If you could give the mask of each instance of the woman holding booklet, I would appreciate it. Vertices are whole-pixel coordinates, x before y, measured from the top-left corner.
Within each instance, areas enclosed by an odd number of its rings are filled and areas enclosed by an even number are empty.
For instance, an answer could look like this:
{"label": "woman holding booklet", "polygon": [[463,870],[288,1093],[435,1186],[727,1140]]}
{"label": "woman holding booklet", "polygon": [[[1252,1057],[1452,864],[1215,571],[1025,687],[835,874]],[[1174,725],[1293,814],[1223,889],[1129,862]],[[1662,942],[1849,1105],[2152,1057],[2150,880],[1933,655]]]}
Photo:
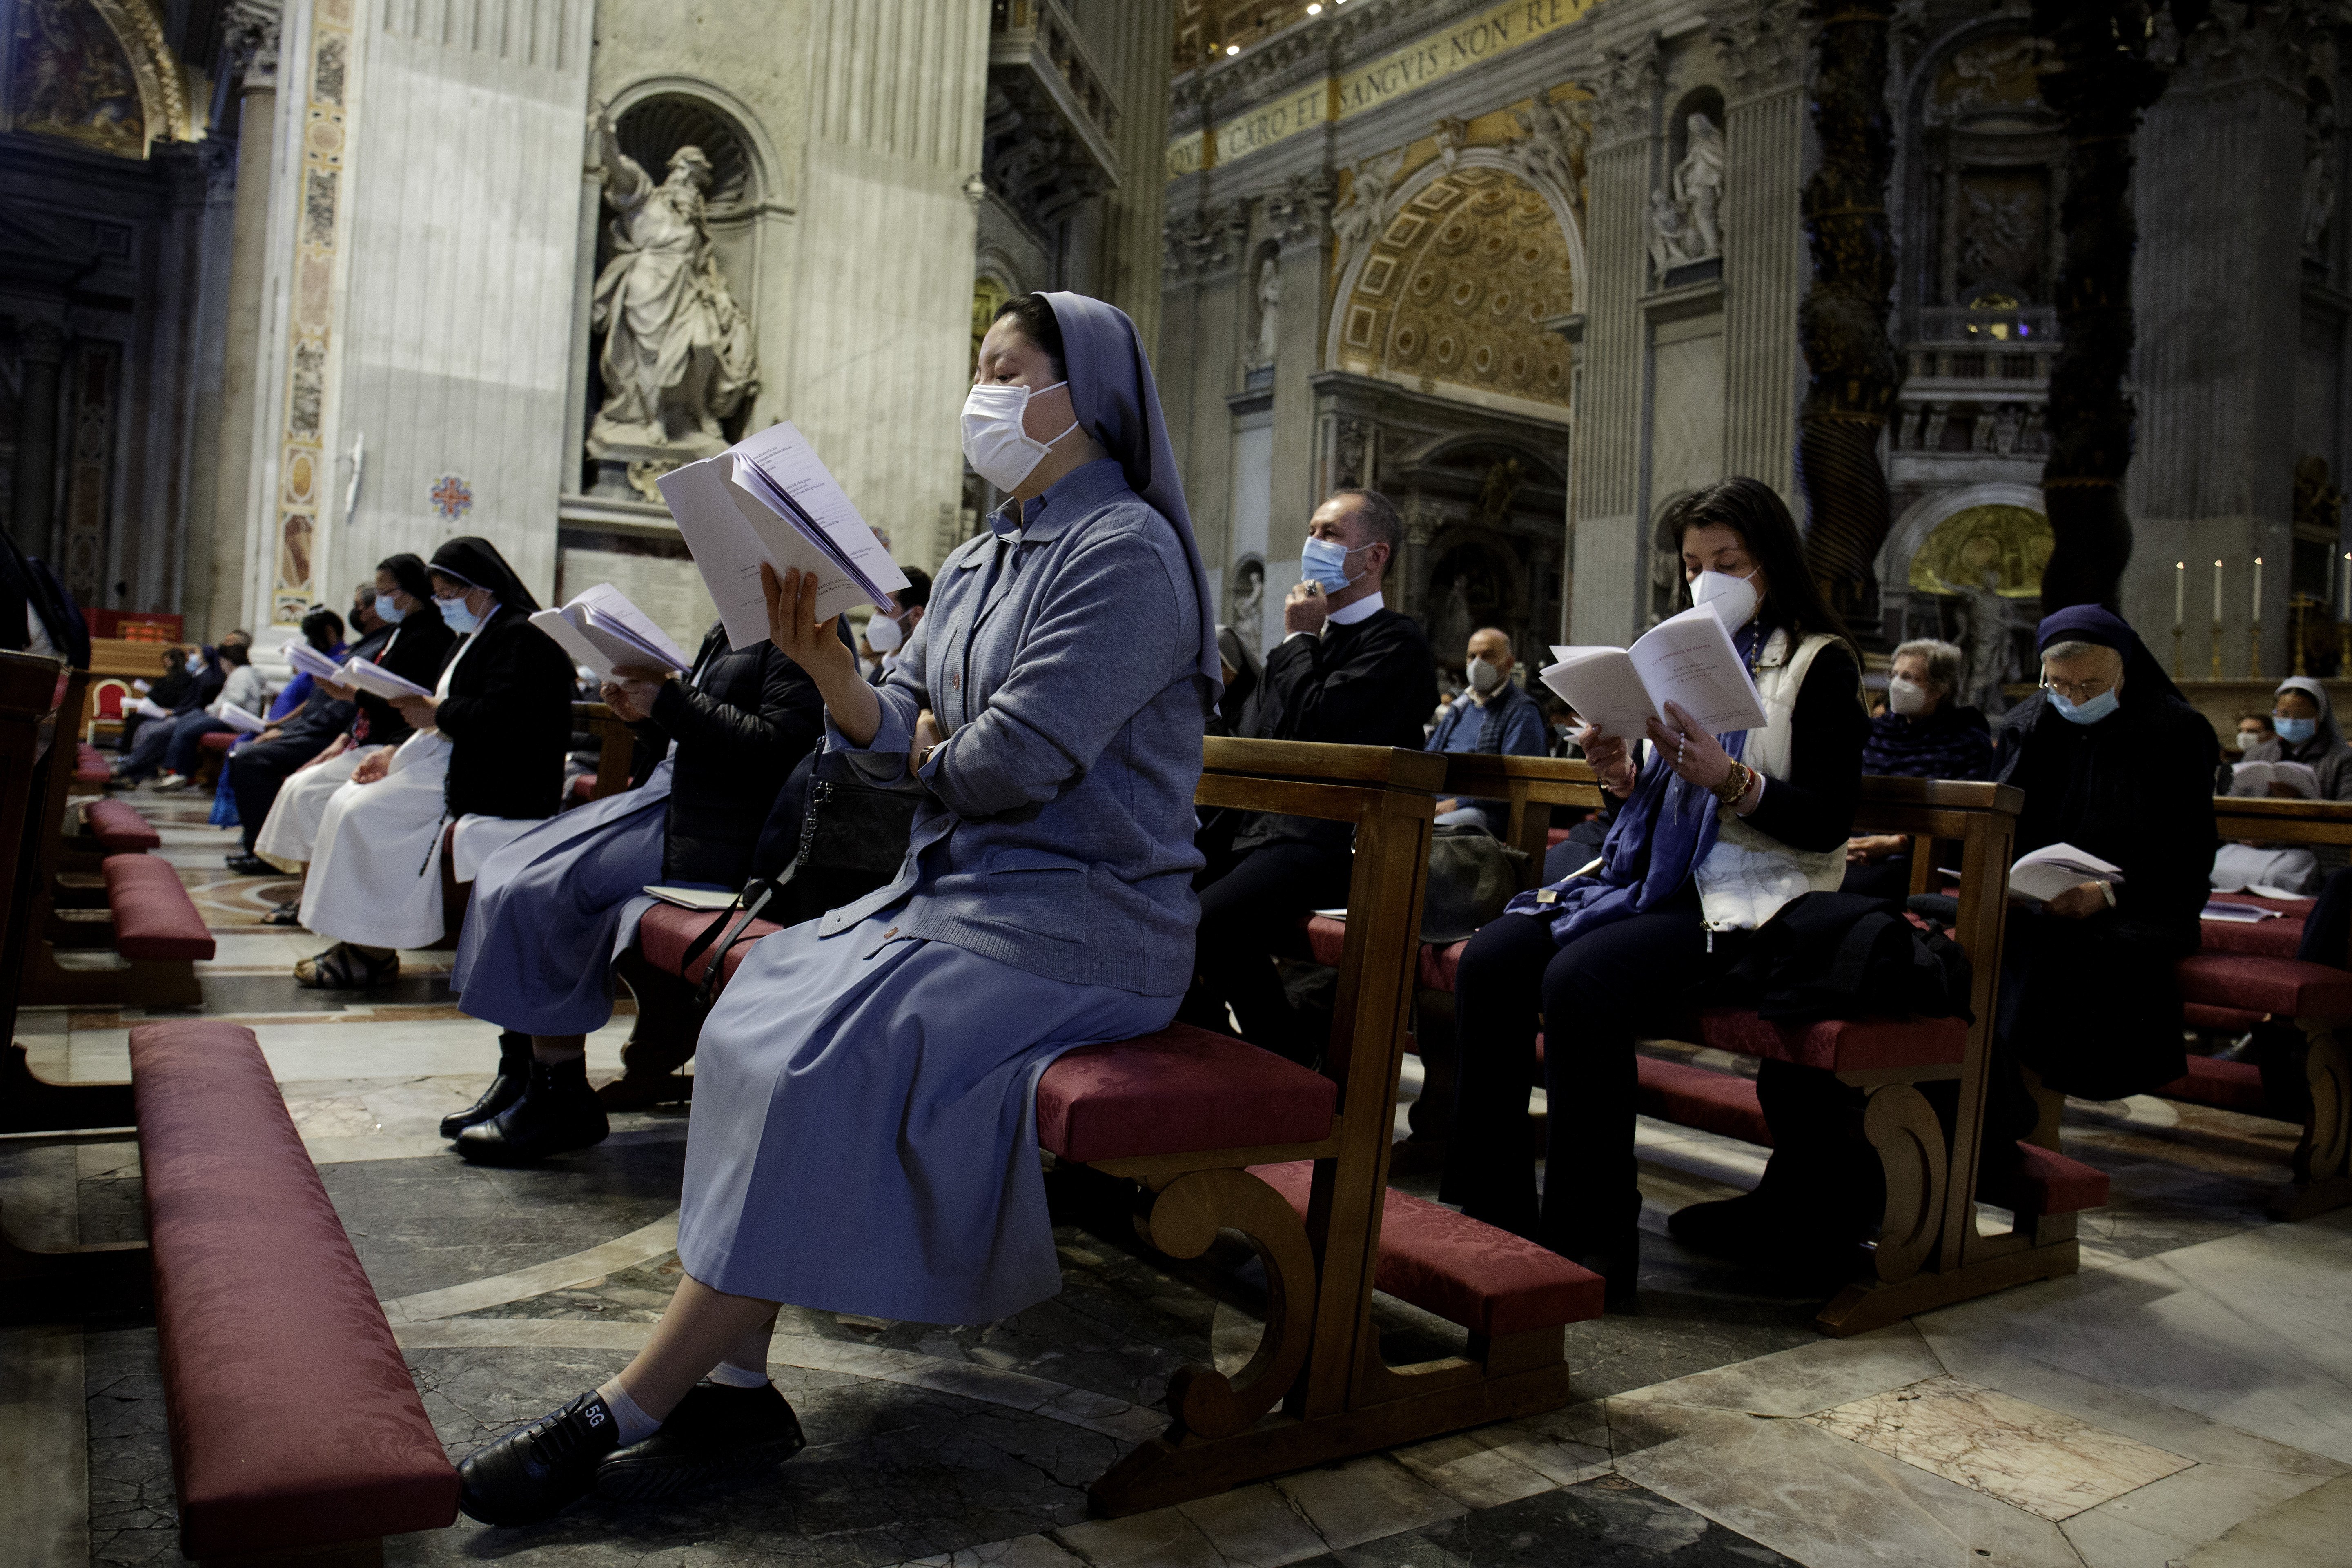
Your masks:
{"label": "woman holding booklet", "polygon": [[298,983],[320,987],[370,987],[398,975],[397,948],[425,946],[444,935],[441,865],[445,824],[459,823],[455,858],[460,881],[489,852],[558,809],[570,734],[573,670],[567,655],[528,620],[540,606],[489,542],[463,535],[441,545],[428,569],[440,617],[461,637],[431,692],[395,690],[390,704],[415,731],[395,750],[373,749],[327,802],[300,905],[299,922],[336,945],[294,967]]}
{"label": "woman holding booklet", "polygon": [[[298,874],[312,858],[328,802],[377,747],[388,751],[412,733],[407,721],[382,696],[352,684],[321,681],[319,689],[335,699],[353,702],[356,711],[341,732],[308,760],[300,760],[254,798],[260,809],[247,817],[258,825],[252,841],[253,854],[280,870]],[[383,559],[376,567],[374,608],[379,618],[394,626],[390,638],[359,656],[407,684],[428,689],[444,667],[457,637],[438,614],[425,562],[404,552]],[[299,900],[272,910],[263,923],[288,926],[299,924]]]}
{"label": "woman holding booklet", "polygon": [[1047,1063],[1069,1047],[1150,1033],[1170,1022],[1191,977],[1196,915],[1193,797],[1220,668],[1211,598],[1143,349],[1127,316],[1101,301],[1059,293],[1016,298],[988,331],[963,421],[966,457],[1013,501],[939,569],[929,606],[885,684],[868,687],[832,622],[816,622],[817,584],[802,573],[767,574],[771,637],[812,676],[827,706],[827,742],[881,781],[912,774],[925,788],[901,877],[871,896],[756,943],[702,1026],[678,1254],[687,1277],[644,1351],[614,1380],[477,1452],[461,1466],[461,1506],[477,1520],[510,1525],[546,1517],[587,1491],[651,1500],[682,1486],[773,1465],[802,1444],[792,1410],[765,1377],[778,1303],[929,1322],[987,1322],[1054,1294],[1060,1282],[1034,1137],[1034,1084]]}
{"label": "woman holding booklet", "polygon": [[[1632,1301],[1638,1261],[1634,1140],[1635,1037],[1737,956],[1741,937],[1800,894],[1839,887],[1859,790],[1859,758],[1867,729],[1857,651],[1807,568],[1797,530],[1779,495],[1759,480],[1737,477],[1682,500],[1668,514],[1693,600],[1717,614],[1753,691],[1727,693],[1765,721],[1717,736],[1670,700],[1634,734],[1609,724],[1588,727],[1579,739],[1603,784],[1625,797],[1598,859],[1576,875],[1516,900],[1472,940],[1460,963],[1456,989],[1460,1048],[1456,1112],[1441,1195],[1474,1216],[1528,1237],[1603,1274],[1612,1307]],[[1527,1127],[1527,1093],[1538,1027],[1544,1032],[1549,1106],[1546,1193],[1538,1203]]]}
{"label": "woman holding booklet", "polygon": [[735,891],[746,879],[759,833],[783,780],[823,735],[824,707],[811,678],[769,640],[731,650],[722,626],[713,625],[688,670],[663,655],[663,668],[621,667],[602,686],[602,697],[637,737],[640,785],[540,822],[482,862],[449,981],[463,1011],[501,1027],[499,1073],[474,1106],[440,1124],[464,1158],[481,1163],[522,1163],[601,1142],[607,1132],[606,1112],[584,1078],[584,1037],[611,1018],[610,963],[633,942],[649,883]]}

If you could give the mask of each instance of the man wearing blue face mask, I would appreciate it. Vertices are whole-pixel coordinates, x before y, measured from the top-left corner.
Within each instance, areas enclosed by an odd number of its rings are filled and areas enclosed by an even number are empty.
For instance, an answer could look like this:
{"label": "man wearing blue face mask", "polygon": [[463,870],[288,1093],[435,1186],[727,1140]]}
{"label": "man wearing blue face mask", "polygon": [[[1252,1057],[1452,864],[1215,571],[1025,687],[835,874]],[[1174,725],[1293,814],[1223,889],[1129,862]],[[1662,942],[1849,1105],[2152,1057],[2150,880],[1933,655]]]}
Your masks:
{"label": "man wearing blue face mask", "polygon": [[[1402,524],[1393,505],[1377,491],[1338,489],[1313,513],[1301,562],[1301,578],[1284,603],[1284,641],[1266,657],[1255,731],[1255,738],[1422,749],[1424,719],[1436,706],[1435,662],[1425,635],[1412,619],[1385,607],[1383,577],[1402,542]],[[1345,904],[1352,866],[1352,828],[1345,824],[1255,813],[1221,815],[1203,831],[1196,983],[1179,1016],[1204,1027],[1225,1028],[1228,1005],[1245,1039],[1296,1060],[1312,1061],[1323,1048],[1289,1004],[1274,962],[1276,956],[1306,957],[1300,918],[1312,910]]]}
{"label": "man wearing blue face mask", "polygon": [[2216,840],[2210,764],[2217,744],[2210,723],[2188,703],[2127,625],[2107,610],[2084,605],[2057,611],[2040,623],[2041,690],[2009,712],[1999,738],[1998,781],[2024,790],[2014,854],[2067,842],[2120,868],[2119,879],[2080,883],[2035,909],[2012,908],[2005,938],[1995,1061],[1989,1087],[1984,1193],[1995,1194],[2035,1116],[2018,1068],[2032,1068],[2048,1087],[2084,1098],[2113,1100],[2149,1090],[2184,1072],[2180,1004],[2172,972],[2178,959],[2196,950]]}

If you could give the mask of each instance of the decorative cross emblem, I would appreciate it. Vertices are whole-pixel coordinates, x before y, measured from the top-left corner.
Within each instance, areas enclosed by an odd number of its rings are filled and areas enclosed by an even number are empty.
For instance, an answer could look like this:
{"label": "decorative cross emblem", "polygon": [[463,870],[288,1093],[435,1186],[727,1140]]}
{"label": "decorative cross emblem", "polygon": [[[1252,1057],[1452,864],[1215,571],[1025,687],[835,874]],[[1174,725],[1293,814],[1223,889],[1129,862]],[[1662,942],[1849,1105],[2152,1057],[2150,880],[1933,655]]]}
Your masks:
{"label": "decorative cross emblem", "polygon": [[444,475],[428,492],[434,508],[446,521],[454,522],[472,507],[473,492],[466,480],[457,475]]}

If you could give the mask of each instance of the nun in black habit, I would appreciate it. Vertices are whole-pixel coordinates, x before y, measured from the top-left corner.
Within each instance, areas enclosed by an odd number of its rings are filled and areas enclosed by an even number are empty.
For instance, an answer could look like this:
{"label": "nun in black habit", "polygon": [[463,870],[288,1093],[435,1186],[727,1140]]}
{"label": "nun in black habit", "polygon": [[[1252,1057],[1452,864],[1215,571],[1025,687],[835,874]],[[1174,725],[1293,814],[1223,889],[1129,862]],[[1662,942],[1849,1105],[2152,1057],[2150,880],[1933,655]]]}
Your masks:
{"label": "nun in black habit", "polygon": [[397,949],[426,946],[444,935],[441,866],[445,825],[458,824],[451,851],[457,880],[468,881],[481,859],[559,809],[571,730],[572,664],[562,649],[528,620],[541,606],[489,542],[468,536],[445,542],[429,563],[433,591],[442,620],[459,637],[431,696],[396,697],[391,705],[415,731],[387,757],[376,752],[330,797],[299,906],[302,925],[336,942],[334,948],[296,965],[296,979],[306,985],[361,988],[397,975]]}
{"label": "nun in black habit", "polygon": [[[2185,1072],[2181,1008],[2173,966],[2200,944],[2199,922],[2216,846],[2210,762],[2218,745],[2209,721],[2191,707],[2124,620],[2098,606],[2068,606],[2042,619],[2036,633],[2044,669],[2042,689],[2009,712],[2000,732],[1996,779],[2025,792],[2014,850],[2016,855],[2063,841],[2117,866],[2121,877],[2035,909],[2012,909],[2005,939],[1997,1053],[1988,1104],[1988,1150],[2007,1150],[2035,1121],[2017,1068],[2032,1068],[2048,1087],[2086,1099],[2113,1100],[2147,1091]],[[2059,682],[2112,664],[2090,650],[2113,649],[2123,668],[2114,685],[2100,690],[2098,678],[2065,690]]]}

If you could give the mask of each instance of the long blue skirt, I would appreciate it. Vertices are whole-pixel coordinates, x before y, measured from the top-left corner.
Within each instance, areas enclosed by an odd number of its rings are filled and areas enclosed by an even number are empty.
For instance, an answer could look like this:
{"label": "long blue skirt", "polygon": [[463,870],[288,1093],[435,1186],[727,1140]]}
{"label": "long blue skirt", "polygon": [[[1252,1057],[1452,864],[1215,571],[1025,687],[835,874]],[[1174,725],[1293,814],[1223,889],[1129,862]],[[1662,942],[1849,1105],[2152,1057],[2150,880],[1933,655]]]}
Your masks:
{"label": "long blue skirt", "polygon": [[661,877],[672,769],[666,759],[642,786],[551,816],[486,858],[475,881],[449,982],[463,1012],[516,1032],[549,1036],[584,1034],[603,1027],[612,1015],[610,962],[634,935],[643,888]]}
{"label": "long blue skirt", "polygon": [[1057,1293],[1061,1285],[1034,1135],[1034,1084],[1053,1059],[1072,1047],[1154,1033],[1171,1021],[1180,999],[1051,981],[944,942],[898,938],[890,910],[826,939],[810,921],[756,942],[704,1024],[698,1048],[677,1247],[691,1277],[724,1293],[895,1320],[964,1325],[995,1321]]}

